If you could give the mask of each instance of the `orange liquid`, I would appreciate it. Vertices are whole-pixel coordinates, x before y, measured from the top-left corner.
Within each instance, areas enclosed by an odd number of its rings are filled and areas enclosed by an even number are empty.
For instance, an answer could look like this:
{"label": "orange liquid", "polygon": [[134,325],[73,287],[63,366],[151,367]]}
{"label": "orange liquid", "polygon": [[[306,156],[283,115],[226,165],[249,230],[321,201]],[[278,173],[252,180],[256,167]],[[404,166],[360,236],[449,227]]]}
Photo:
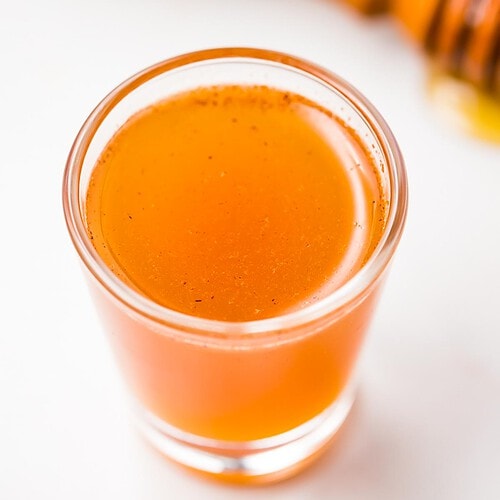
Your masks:
{"label": "orange liquid", "polygon": [[[151,107],[132,118],[115,136],[105,149],[94,172],[87,196],[88,227],[96,248],[109,266],[128,283],[161,305],[190,314],[219,320],[242,321],[271,317],[305,305],[344,282],[364,263],[381,231],[380,197],[376,178],[363,178],[372,168],[361,149],[338,123],[304,99],[267,88],[226,87],[218,89],[202,89],[176,97]],[[334,147],[322,136],[329,132]]]}
{"label": "orange liquid", "polygon": [[[104,150],[94,170],[87,193],[87,224],[94,246],[107,265],[130,286],[161,305],[187,314],[220,320],[243,321],[268,318],[305,307],[342,285],[367,261],[379,239],[385,225],[385,206],[373,161],[348,127],[303,97],[264,87],[227,86],[194,90],[160,102],[136,114],[116,133]],[[113,334],[112,339],[124,371],[140,400],[159,417],[182,430],[216,439],[239,440],[256,439],[281,433],[309,420],[333,403],[346,383],[373,307],[373,294],[340,321],[288,344],[239,351],[184,343],[155,332],[123,313],[117,305],[100,296],[98,302]]]}

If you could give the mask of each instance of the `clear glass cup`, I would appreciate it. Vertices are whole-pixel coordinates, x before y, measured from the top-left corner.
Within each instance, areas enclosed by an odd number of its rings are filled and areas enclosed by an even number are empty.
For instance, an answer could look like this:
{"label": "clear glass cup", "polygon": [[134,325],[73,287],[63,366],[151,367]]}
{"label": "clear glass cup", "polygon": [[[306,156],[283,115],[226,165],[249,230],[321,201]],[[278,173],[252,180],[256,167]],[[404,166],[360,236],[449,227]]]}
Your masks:
{"label": "clear glass cup", "polygon": [[[202,51],[180,56],[157,64],[128,79],[109,94],[90,115],[78,135],[69,156],[64,178],[63,201],[68,229],[83,266],[92,295],[133,398],[137,423],[145,438],[165,455],[188,468],[236,481],[266,481],[280,479],[298,470],[324,449],[346,418],[354,400],[354,369],[361,345],[376,305],[381,284],[402,233],[407,208],[407,182],[403,160],[393,135],[380,115],[364,97],[339,77],[306,61],[284,54],[259,49],[228,48]],[[136,112],[167,97],[196,87],[236,83],[265,85],[300,94],[340,117],[354,131],[375,160],[384,198],[388,204],[387,224],[381,239],[368,261],[350,280],[321,300],[298,311],[263,320],[243,322],[223,322],[191,316],[163,307],[131,289],[108,269],[94,248],[87,233],[85,218],[86,189],[98,156],[117,129]]]}

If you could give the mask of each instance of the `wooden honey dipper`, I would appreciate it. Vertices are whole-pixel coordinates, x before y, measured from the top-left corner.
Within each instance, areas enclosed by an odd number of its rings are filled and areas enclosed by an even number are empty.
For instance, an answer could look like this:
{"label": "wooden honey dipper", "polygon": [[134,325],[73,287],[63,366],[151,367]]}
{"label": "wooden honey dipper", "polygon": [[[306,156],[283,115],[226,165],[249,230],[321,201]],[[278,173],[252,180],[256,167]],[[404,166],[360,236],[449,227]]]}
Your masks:
{"label": "wooden honey dipper", "polygon": [[411,37],[419,43],[425,51],[445,69],[455,75],[470,81],[490,92],[500,96],[500,0],[344,0],[361,11],[370,14],[385,12],[390,12],[399,20]]}

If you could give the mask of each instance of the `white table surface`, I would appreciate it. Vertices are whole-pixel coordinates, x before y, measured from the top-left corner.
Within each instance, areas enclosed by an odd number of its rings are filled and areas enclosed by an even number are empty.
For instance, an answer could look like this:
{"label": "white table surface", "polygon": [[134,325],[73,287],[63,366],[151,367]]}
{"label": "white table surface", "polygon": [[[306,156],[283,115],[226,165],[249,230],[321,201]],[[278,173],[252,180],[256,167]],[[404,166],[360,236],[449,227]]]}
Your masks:
{"label": "white table surface", "polygon": [[[427,65],[389,20],[367,22],[328,0],[36,0],[26,1],[0,0],[0,26],[0,498],[5,500],[196,499],[384,499],[425,500],[500,499],[500,148],[474,140],[440,121],[424,90]],[[362,385],[354,411],[336,447],[306,473],[279,485],[251,489],[217,484],[194,477],[162,459],[138,438],[129,420],[124,388],[86,292],[77,259],[64,226],[60,197],[61,179],[67,153],[83,119],[107,92],[132,73],[156,61],[194,49],[231,45],[259,46],[290,52],[317,62],[341,74],[363,91],[385,116],[399,140],[407,162],[411,192],[410,212],[405,234],[362,359]]]}

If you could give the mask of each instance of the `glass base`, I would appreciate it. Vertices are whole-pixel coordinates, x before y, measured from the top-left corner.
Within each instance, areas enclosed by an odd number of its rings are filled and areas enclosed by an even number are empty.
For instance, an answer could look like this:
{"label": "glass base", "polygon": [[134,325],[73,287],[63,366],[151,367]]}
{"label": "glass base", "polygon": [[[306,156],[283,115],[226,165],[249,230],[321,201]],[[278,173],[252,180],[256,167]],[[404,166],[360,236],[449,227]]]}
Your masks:
{"label": "glass base", "polygon": [[349,386],[329,408],[311,420],[292,430],[269,438],[246,442],[219,441],[201,437],[184,432],[166,423],[143,408],[138,408],[136,421],[140,432],[150,444],[166,457],[192,470],[220,479],[235,482],[249,483],[270,482],[284,479],[300,471],[319,455],[337,432],[347,417],[354,401],[354,389]]}

